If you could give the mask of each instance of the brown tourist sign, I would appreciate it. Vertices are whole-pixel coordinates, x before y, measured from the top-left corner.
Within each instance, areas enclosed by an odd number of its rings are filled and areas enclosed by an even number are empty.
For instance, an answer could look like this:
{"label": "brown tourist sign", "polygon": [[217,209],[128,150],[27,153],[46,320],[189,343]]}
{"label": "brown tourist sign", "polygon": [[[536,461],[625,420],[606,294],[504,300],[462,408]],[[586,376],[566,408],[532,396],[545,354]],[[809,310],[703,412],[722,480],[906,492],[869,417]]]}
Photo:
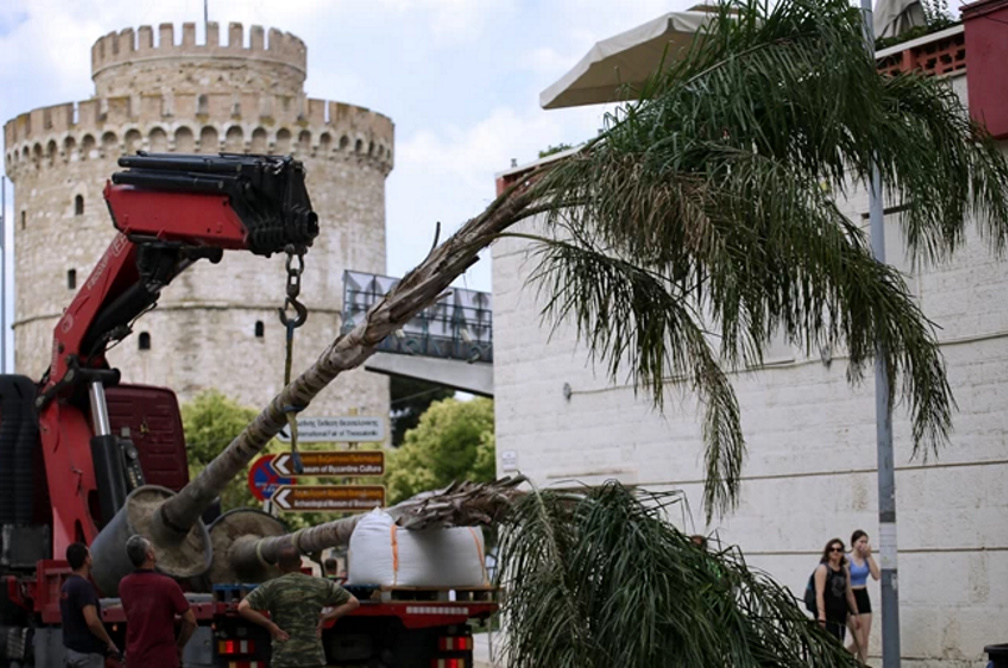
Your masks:
{"label": "brown tourist sign", "polygon": [[385,498],[385,487],[380,485],[316,485],[312,486],[298,485],[283,485],[278,487],[271,500],[280,510],[292,512],[317,511],[347,511],[358,512],[384,506]]}
{"label": "brown tourist sign", "polygon": [[299,476],[379,476],[384,474],[385,470],[384,452],[379,450],[373,451],[345,450],[341,451],[302,451],[300,454],[303,466],[303,473],[296,473],[290,453],[279,454],[272,459],[270,465],[277,475],[282,477]]}

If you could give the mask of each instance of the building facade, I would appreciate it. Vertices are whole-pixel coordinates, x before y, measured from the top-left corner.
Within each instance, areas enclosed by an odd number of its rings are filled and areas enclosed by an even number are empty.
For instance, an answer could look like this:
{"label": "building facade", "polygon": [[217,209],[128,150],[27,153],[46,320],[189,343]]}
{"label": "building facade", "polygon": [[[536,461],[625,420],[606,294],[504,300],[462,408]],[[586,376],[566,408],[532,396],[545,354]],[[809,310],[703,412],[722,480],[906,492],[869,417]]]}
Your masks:
{"label": "building facade", "polygon": [[[751,565],[765,570],[800,597],[828,539],[839,536],[847,545],[853,529],[864,529],[878,545],[876,428],[873,377],[852,388],[845,378],[846,361],[837,353],[809,357],[782,344],[769,351],[763,367],[733,374],[748,446],[739,509],[704,527],[702,428],[694,397],[670,384],[664,415],[653,410],[646,396],[636,396],[632,385],[610,383],[604,368],[593,368],[572,327],[543,330],[535,287],[524,284],[536,261],[523,241],[504,238],[493,247],[496,437],[499,475],[519,470],[540,486],[568,486],[572,480],[595,484],[611,479],[653,490],[682,489],[690,506],[679,521],[683,531],[713,533],[722,543],[739,545]],[[950,445],[929,459],[913,458],[908,413],[898,404],[894,411],[901,644],[904,665],[933,668],[986,666],[983,646],[1008,640],[1008,435],[1008,421],[1003,394],[1008,384],[1008,265],[974,235],[949,264],[913,268],[906,259],[897,219],[886,216],[887,259],[903,271],[925,314],[935,322],[958,407]],[[936,59],[962,99],[968,99],[962,25],[923,41],[921,49],[931,54],[949,51],[954,57]],[[846,215],[867,225],[868,200],[865,192],[855,192],[842,204]],[[881,652],[879,584],[868,583],[876,612],[870,653],[876,666]],[[894,47],[882,63],[911,59],[913,49]],[[502,174],[504,184],[518,178],[527,167]],[[538,232],[534,220],[524,230]]]}
{"label": "building facade", "polygon": [[[205,43],[196,43],[195,23],[183,23],[179,43],[172,23],[113,32],[95,41],[91,54],[95,95],[89,100],[59,104],[24,113],[4,124],[6,170],[14,184],[15,370],[37,380],[47,367],[53,326],[115,234],[101,193],[120,156],[137,151],[217,154],[223,152],[292,155],[305,164],[308,190],[322,230],[306,257],[301,296],[311,315],[295,337],[293,373],[306,369],[339,333],[344,269],[381,274],[385,269],[385,180],[393,166],[394,127],[391,119],[362,107],[307,97],[304,91],[307,46],[293,34],[252,26],[247,35],[239,22],[230,24],[225,42],[216,23],[208,23]],[[135,322],[133,335],[108,352],[109,362],[122,370],[125,381],[172,387],[184,402],[206,388],[215,388],[249,406],[263,407],[283,386],[285,329],[277,317],[286,289],[285,257],[266,258],[229,250],[220,265],[198,262],[163,290],[158,307]],[[348,373],[321,393],[306,415],[388,414],[388,379],[359,370]]]}

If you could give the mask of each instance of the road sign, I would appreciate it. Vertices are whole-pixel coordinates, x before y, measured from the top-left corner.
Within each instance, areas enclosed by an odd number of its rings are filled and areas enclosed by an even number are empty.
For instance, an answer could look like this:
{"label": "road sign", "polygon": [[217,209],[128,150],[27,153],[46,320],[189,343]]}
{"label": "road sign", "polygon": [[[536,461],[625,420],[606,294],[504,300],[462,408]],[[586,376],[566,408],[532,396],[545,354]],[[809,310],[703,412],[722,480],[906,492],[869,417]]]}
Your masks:
{"label": "road sign", "polygon": [[314,486],[285,485],[277,488],[271,499],[278,509],[291,512],[306,511],[360,511],[369,510],[377,506],[384,506],[385,496],[385,486],[318,485]]}
{"label": "road sign", "polygon": [[272,460],[271,465],[277,475],[284,476],[302,475],[307,476],[376,476],[384,475],[384,451],[373,451],[349,450],[345,451],[304,451],[300,453],[303,465],[303,473],[297,474],[294,469],[291,455],[287,453],[279,454]]}
{"label": "road sign", "polygon": [[259,457],[255,460],[250,468],[248,476],[248,486],[253,495],[260,501],[264,501],[270,498],[279,486],[295,484],[293,479],[278,475],[270,463],[274,456],[270,454]]}
{"label": "road sign", "polygon": [[[349,416],[340,417],[302,417],[297,420],[299,442],[369,442],[384,441],[386,436],[385,417]],[[290,442],[289,426],[285,426],[277,436],[282,442]]]}

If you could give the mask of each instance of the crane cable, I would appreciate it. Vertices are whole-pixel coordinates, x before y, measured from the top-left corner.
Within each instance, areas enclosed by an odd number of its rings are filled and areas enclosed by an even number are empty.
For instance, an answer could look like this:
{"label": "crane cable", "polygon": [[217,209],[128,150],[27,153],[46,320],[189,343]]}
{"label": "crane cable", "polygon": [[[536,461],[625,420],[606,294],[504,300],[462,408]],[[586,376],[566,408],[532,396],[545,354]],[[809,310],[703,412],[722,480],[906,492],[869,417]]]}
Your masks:
{"label": "crane cable", "polygon": [[[304,267],[304,251],[289,245],[284,249],[287,255],[286,264],[286,298],[283,307],[278,309],[280,321],[286,328],[286,343],[284,387],[290,384],[291,379],[294,331],[305,323],[308,314],[307,309],[298,299],[301,285],[301,277]],[[305,407],[292,405],[284,407],[290,429],[291,458],[296,474],[303,474],[303,463],[298,448],[297,414]],[[288,309],[294,310],[295,315],[292,319],[288,317]]]}

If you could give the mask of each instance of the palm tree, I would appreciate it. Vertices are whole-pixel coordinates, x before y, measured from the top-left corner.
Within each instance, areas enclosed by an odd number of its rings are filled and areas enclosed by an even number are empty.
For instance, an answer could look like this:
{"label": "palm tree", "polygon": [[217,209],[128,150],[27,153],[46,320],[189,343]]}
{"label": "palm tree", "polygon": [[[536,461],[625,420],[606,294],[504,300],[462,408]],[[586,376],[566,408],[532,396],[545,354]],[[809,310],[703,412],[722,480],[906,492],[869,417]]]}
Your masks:
{"label": "palm tree", "polygon": [[641,99],[608,117],[604,131],[574,154],[543,167],[507,191],[440,245],[350,332],[337,338],[312,367],[292,382],[179,496],[165,504],[154,520],[166,535],[192,526],[202,509],[286,423],[286,409],[304,406],[341,372],[361,365],[383,338],[437,299],[484,248],[518,222],[541,213],[547,232],[535,238],[541,262],[532,277],[549,297],[544,314],[554,323],[573,318],[583,342],[614,377],[627,372],[660,408],[669,379],[701,398],[706,448],[706,512],[730,510],[736,499],[745,449],[738,404],[727,372],[743,364],[758,364],[772,336],[780,330],[792,344],[810,352],[827,345],[846,349],[849,380],[857,382],[880,349],[894,389],[910,406],[915,451],[930,453],[947,440],[954,405],[933,327],[914,302],[899,272],[874,260],[864,230],[842,214],[832,196],[865,184],[877,163],[887,200],[902,207],[901,224],[912,254],[922,261],[942,261],[959,246],[969,217],[995,250],[1002,251],[1008,231],[1008,162],[964,108],[947,82],[913,73],[883,78],[862,46],[862,16],[844,0],[747,0],[720,10],[687,54],[654,77]]}
{"label": "palm tree", "polygon": [[542,491],[524,496],[516,503],[503,532],[500,563],[507,587],[504,665],[514,668],[541,666],[596,668],[615,666],[730,666],[734,668],[772,666],[859,666],[854,656],[808,619],[789,592],[764,574],[749,568],[737,548],[702,549],[665,520],[670,505],[682,500],[675,492],[661,495],[630,491],[615,482],[580,493]]}

